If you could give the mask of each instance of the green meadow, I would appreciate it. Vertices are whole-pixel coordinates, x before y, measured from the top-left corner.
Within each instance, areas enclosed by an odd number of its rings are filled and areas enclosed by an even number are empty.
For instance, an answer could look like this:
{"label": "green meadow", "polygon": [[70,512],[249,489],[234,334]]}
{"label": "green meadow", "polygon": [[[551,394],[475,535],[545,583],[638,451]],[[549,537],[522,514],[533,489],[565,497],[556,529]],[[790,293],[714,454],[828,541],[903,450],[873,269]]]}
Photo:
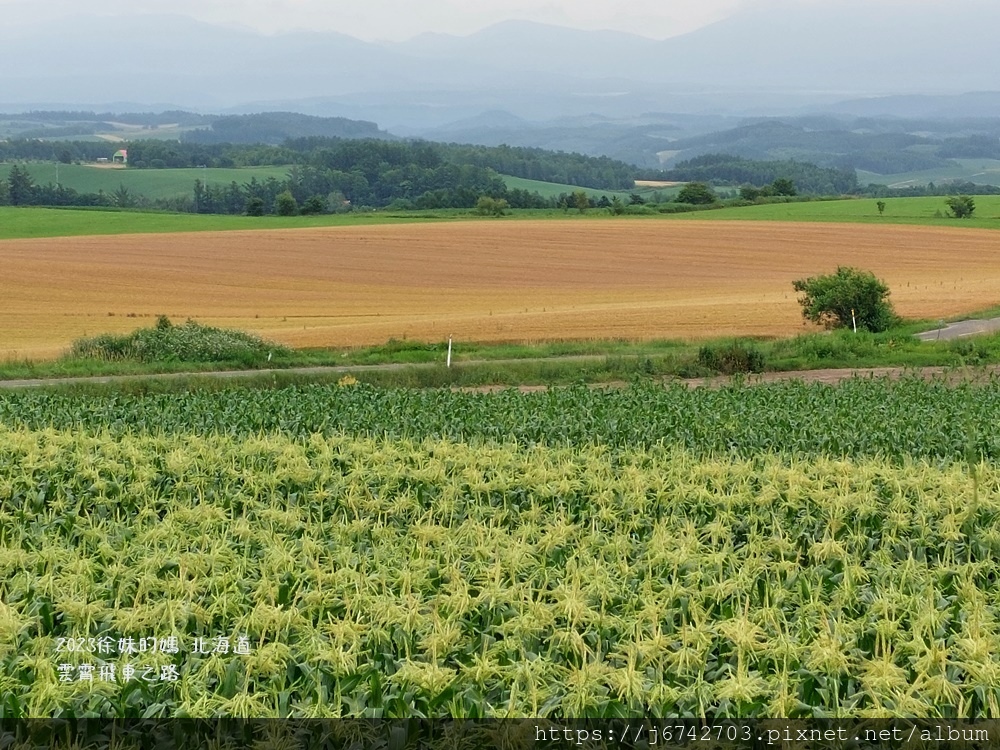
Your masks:
{"label": "green meadow", "polygon": [[[31,207],[0,207],[0,239],[144,233],[162,233],[316,227],[321,226],[403,223],[417,219],[419,215],[376,213],[283,217],[271,216],[257,217],[102,209],[58,209]],[[463,211],[463,217],[472,218],[468,211]],[[431,218],[446,218],[443,214]]]}
{"label": "green meadow", "polygon": [[[234,181],[240,184],[248,182],[255,177],[259,182],[271,177],[284,181],[290,167],[278,166],[238,168],[141,169],[127,168],[110,168],[81,164],[57,164],[53,162],[25,164],[36,184],[59,184],[82,193],[112,192],[123,186],[134,193],[152,199],[172,198],[191,195],[196,179],[211,185],[228,185]],[[0,164],[0,180],[7,177],[11,164]]]}
{"label": "green meadow", "polygon": [[672,215],[677,219],[693,219],[791,221],[816,222],[913,224],[958,227],[1000,228],[1000,196],[974,196],[976,208],[972,218],[960,220],[950,218],[945,196],[909,198],[884,198],[885,212],[880,217],[875,197],[837,200],[822,200],[791,203],[778,203],[719,209]]}
{"label": "green meadow", "polygon": [[594,221],[740,220],[933,225],[947,227],[1000,229],[1000,196],[977,196],[974,218],[959,220],[949,218],[944,197],[887,198],[884,216],[879,216],[875,199],[852,199],[759,205],[698,211],[682,214],[613,217],[606,210],[592,209],[582,214],[574,210],[521,210],[503,218],[478,219],[471,210],[456,209],[427,211],[378,211],[337,215],[281,217],[273,216],[257,217],[84,209],[65,209],[0,207],[0,239],[40,237],[292,228],[449,220],[475,220],[504,221],[551,218]]}
{"label": "green meadow", "polygon": [[953,165],[933,169],[883,175],[877,173],[858,170],[858,180],[862,185],[871,183],[887,185],[891,187],[907,187],[931,183],[940,184],[957,180],[973,182],[979,184],[1000,185],[1000,160],[986,159],[952,159]]}

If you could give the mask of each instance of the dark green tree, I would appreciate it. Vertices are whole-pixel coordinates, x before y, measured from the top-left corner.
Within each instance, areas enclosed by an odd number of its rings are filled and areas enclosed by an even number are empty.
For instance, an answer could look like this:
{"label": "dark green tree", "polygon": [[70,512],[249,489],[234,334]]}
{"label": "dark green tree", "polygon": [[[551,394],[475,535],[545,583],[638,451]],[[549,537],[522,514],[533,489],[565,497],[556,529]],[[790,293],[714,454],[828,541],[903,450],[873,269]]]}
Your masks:
{"label": "dark green tree", "polygon": [[263,199],[257,196],[253,196],[246,201],[245,212],[247,216],[263,216],[265,212],[265,204]]}
{"label": "dark green tree", "polygon": [[613,215],[622,215],[625,211],[625,206],[621,199],[616,195],[612,200],[609,208],[609,212]]}
{"label": "dark green tree", "polygon": [[571,198],[573,207],[578,209],[580,213],[584,213],[590,206],[590,201],[586,192],[582,190],[573,191]]}
{"label": "dark green tree", "polygon": [[960,195],[947,198],[946,203],[955,218],[967,218],[971,217],[975,209],[975,204],[974,199],[970,196]]}
{"label": "dark green tree", "polygon": [[677,202],[695,205],[706,205],[714,203],[718,200],[714,191],[707,184],[698,182],[692,182],[685,185],[678,194],[676,200]]}
{"label": "dark green tree", "polygon": [[313,195],[304,202],[301,209],[301,213],[304,215],[312,215],[326,213],[328,209],[327,201],[320,195]]}
{"label": "dark green tree", "polygon": [[296,200],[289,190],[285,190],[277,195],[275,199],[274,212],[280,216],[290,216],[295,215],[298,211],[298,205]]}
{"label": "dark green tree", "polygon": [[884,215],[884,212],[886,207],[886,203],[882,200],[878,200],[876,204],[878,211],[880,216]]}
{"label": "dark green tree", "polygon": [[804,295],[799,299],[805,319],[829,328],[852,327],[852,317],[859,328],[874,332],[883,332],[899,321],[888,299],[890,292],[887,285],[868,271],[847,267],[838,267],[836,273],[793,281],[793,288]]}
{"label": "dark green tree", "polygon": [[785,178],[776,178],[770,185],[774,195],[781,196],[795,196],[798,192],[794,183],[791,179]]}
{"label": "dark green tree", "polygon": [[35,185],[27,168],[15,164],[11,168],[7,178],[8,194],[9,203],[14,206],[27,205],[31,203],[35,190]]}
{"label": "dark green tree", "polygon": [[135,207],[138,203],[136,196],[121,182],[119,186],[111,195],[111,201],[114,206],[121,208],[130,208]]}

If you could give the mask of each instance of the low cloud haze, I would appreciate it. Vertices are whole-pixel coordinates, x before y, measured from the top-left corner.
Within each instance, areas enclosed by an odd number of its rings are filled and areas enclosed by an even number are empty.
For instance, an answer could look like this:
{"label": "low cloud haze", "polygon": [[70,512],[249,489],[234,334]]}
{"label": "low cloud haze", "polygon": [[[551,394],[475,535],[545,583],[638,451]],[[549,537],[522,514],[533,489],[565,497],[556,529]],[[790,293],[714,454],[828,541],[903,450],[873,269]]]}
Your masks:
{"label": "low cloud haze", "polygon": [[[504,20],[525,20],[583,29],[606,29],[624,31],[652,38],[664,38],[685,33],[750,7],[774,4],[775,0],[637,0],[610,2],[606,0],[449,0],[367,0],[363,3],[340,0],[87,0],[0,0],[5,25],[42,23],[80,14],[177,14],[208,22],[249,28],[268,33],[297,30],[335,31],[367,40],[403,40],[425,32],[468,34]],[[802,4],[811,0],[790,0]]]}
{"label": "low cloud haze", "polygon": [[[599,2],[592,0],[423,0],[370,0],[364,4],[327,0],[39,0],[0,0],[0,109],[118,106],[192,108],[203,111],[280,109],[369,120],[403,134],[486,116],[483,127],[495,127],[497,114],[534,121],[568,117],[632,118],[660,112],[737,116],[771,115],[833,105],[845,100],[888,95],[951,95],[997,90],[1000,63],[994,32],[1000,25],[1000,5],[994,0],[699,0]],[[996,116],[993,99],[966,107],[974,116]],[[909,102],[909,111],[937,111],[946,104]]]}

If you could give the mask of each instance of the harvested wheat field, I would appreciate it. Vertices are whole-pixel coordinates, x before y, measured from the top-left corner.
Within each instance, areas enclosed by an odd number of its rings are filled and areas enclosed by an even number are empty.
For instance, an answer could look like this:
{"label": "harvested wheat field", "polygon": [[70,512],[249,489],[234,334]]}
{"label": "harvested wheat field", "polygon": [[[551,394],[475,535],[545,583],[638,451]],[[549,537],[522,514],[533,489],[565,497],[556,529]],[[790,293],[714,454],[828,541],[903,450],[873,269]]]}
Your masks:
{"label": "harvested wheat field", "polygon": [[389,339],[508,341],[600,338],[696,338],[723,334],[784,335],[804,330],[792,280],[834,270],[838,264],[866,267],[889,282],[898,311],[905,316],[938,317],[955,315],[1000,302],[1000,235],[990,231],[911,226],[603,219],[598,220],[492,221],[238,232],[11,240],[0,243],[0,355],[35,358],[58,355],[76,337],[151,325],[156,315],[243,328],[294,346],[338,346],[382,343]]}

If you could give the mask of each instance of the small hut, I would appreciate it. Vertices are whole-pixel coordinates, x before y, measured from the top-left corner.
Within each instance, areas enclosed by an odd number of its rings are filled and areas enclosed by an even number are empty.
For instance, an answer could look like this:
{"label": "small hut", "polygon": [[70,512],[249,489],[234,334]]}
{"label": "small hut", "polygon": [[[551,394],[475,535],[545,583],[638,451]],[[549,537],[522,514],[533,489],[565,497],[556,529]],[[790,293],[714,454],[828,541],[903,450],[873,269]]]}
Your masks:
{"label": "small hut", "polygon": [[119,163],[127,166],[127,149],[120,149],[113,154],[112,161],[114,163]]}

